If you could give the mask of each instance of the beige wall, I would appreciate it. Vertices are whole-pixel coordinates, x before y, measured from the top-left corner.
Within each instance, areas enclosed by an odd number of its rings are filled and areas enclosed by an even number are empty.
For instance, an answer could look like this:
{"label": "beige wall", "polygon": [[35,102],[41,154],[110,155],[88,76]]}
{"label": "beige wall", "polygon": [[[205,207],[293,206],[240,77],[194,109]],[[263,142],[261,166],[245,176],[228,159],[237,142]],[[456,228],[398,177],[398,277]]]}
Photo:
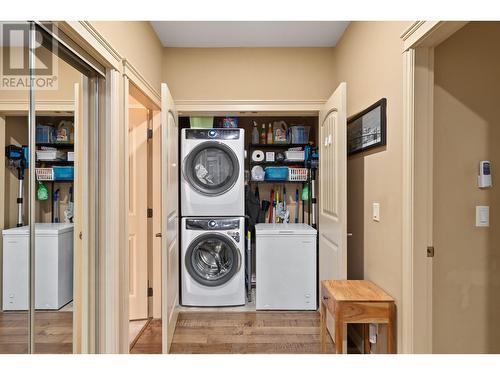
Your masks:
{"label": "beige wall", "polygon": [[[396,298],[398,309],[398,347],[401,348],[401,300],[402,292],[401,279],[402,255],[401,251],[402,239],[402,113],[402,44],[400,34],[409,26],[410,22],[352,22],[335,48],[333,65],[336,84],[343,81],[347,82],[347,96],[348,116],[355,114],[383,97],[387,98],[387,146],[374,151],[353,156],[348,159],[348,232],[354,233],[348,243],[348,270],[351,277],[370,279]],[[380,203],[381,222],[374,222],[371,218],[372,202]],[[384,348],[373,348],[375,352]]]}
{"label": "beige wall", "polygon": [[156,90],[160,91],[162,68],[162,61],[163,47],[152,27],[149,22],[143,21],[92,21],[91,23],[97,30],[118,52],[121,56],[129,61],[144,77]]}
{"label": "beige wall", "polygon": [[169,48],[165,48],[163,58],[163,79],[167,82],[175,100],[211,99],[216,100],[238,99],[313,100],[326,100],[334,89],[333,60],[333,48]]}
{"label": "beige wall", "polygon": [[[80,82],[81,78],[81,73],[61,59],[55,56],[54,66],[55,64],[54,74],[57,78],[57,86],[54,86],[54,89],[40,90],[36,90],[35,97],[35,101],[53,101],[57,103],[70,101],[74,99],[74,83]],[[0,89],[0,103],[26,103],[24,110],[28,112],[29,88],[23,89]],[[44,48],[43,47],[41,55],[52,55],[52,52]],[[0,70],[1,66],[1,60],[0,63]]]}
{"label": "beige wall", "polygon": [[[481,160],[488,160],[492,162],[493,173],[497,172],[500,164],[500,111],[498,89],[500,85],[500,49],[500,23],[470,23],[435,49],[434,146],[434,202],[435,236],[434,241],[436,252],[433,262],[433,351],[438,352],[465,353],[500,353],[500,347],[500,269],[500,228],[498,218],[500,214],[500,195],[498,191],[498,175],[493,174],[493,188],[482,190],[477,187],[476,178]],[[475,228],[475,205],[490,205],[490,228]]]}

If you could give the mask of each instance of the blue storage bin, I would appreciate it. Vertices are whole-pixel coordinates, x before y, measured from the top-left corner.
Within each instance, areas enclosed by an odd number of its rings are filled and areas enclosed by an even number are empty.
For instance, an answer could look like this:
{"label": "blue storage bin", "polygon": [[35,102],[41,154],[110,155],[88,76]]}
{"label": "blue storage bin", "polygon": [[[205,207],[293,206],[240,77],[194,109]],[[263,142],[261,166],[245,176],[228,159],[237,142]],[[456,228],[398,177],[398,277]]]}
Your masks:
{"label": "blue storage bin", "polygon": [[265,170],[265,180],[268,181],[286,181],[288,180],[289,168],[287,167],[266,167]]}
{"label": "blue storage bin", "polygon": [[36,142],[39,143],[50,143],[52,140],[52,133],[54,129],[52,126],[42,125],[37,125],[36,128]]}
{"label": "blue storage bin", "polygon": [[290,129],[291,137],[291,143],[296,144],[307,144],[309,141],[309,133],[310,127],[308,126],[299,125],[295,125],[288,128]]}
{"label": "blue storage bin", "polygon": [[53,166],[53,170],[54,178],[55,181],[69,181],[74,180],[74,167],[72,166]]}

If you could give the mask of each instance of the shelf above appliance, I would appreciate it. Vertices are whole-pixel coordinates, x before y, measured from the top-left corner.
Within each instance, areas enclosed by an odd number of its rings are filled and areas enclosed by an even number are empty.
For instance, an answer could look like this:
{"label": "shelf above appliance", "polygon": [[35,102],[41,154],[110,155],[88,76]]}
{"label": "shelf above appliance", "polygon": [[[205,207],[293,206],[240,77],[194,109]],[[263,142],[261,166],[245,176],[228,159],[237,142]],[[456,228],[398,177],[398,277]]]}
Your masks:
{"label": "shelf above appliance", "polygon": [[270,184],[300,184],[307,183],[307,181],[287,181],[289,180],[281,181],[265,181],[267,180],[261,181],[249,180],[250,183]]}
{"label": "shelf above appliance", "polygon": [[303,147],[310,145],[308,144],[282,144],[278,143],[274,144],[255,144],[251,143],[250,146],[250,148],[284,148]]}
{"label": "shelf above appliance", "polygon": [[74,147],[74,143],[36,143],[36,146],[43,147],[63,148],[66,149],[73,149]]}
{"label": "shelf above appliance", "polygon": [[64,166],[72,166],[74,165],[74,161],[55,160],[39,160],[35,162],[37,163],[36,164],[52,165],[51,166],[55,165]]}
{"label": "shelf above appliance", "polygon": [[304,167],[304,161],[292,161],[284,160],[282,161],[275,161],[271,162],[261,161],[255,162],[257,161],[250,161],[250,166],[259,165],[263,167],[268,166],[289,166],[298,165],[296,166]]}

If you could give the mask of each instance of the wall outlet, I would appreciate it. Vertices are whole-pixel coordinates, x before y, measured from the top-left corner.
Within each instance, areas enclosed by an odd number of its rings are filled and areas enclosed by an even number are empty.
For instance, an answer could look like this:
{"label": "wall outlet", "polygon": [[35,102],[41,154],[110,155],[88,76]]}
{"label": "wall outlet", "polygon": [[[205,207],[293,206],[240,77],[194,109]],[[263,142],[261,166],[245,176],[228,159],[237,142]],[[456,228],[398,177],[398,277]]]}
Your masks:
{"label": "wall outlet", "polygon": [[372,217],[373,221],[380,222],[380,203],[373,203],[372,212]]}

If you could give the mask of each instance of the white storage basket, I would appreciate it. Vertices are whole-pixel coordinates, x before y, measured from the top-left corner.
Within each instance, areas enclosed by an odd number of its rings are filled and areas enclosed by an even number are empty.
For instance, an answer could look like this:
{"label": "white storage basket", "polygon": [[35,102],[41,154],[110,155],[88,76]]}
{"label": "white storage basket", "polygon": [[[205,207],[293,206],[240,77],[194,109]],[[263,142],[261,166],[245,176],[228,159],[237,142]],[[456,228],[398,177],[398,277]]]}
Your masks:
{"label": "white storage basket", "polygon": [[36,152],[37,160],[42,161],[52,161],[60,159],[60,160],[64,159],[64,153],[60,151],[56,150],[37,150]]}
{"label": "white storage basket", "polygon": [[289,168],[289,173],[288,180],[291,181],[295,181],[300,182],[307,181],[308,177],[308,169],[306,168]]}
{"label": "white storage basket", "polygon": [[39,181],[52,181],[54,180],[54,176],[53,169],[51,168],[35,168],[36,179]]}
{"label": "white storage basket", "polygon": [[285,152],[285,159],[289,161],[304,161],[305,157],[305,153],[304,151],[300,151],[290,150]]}

